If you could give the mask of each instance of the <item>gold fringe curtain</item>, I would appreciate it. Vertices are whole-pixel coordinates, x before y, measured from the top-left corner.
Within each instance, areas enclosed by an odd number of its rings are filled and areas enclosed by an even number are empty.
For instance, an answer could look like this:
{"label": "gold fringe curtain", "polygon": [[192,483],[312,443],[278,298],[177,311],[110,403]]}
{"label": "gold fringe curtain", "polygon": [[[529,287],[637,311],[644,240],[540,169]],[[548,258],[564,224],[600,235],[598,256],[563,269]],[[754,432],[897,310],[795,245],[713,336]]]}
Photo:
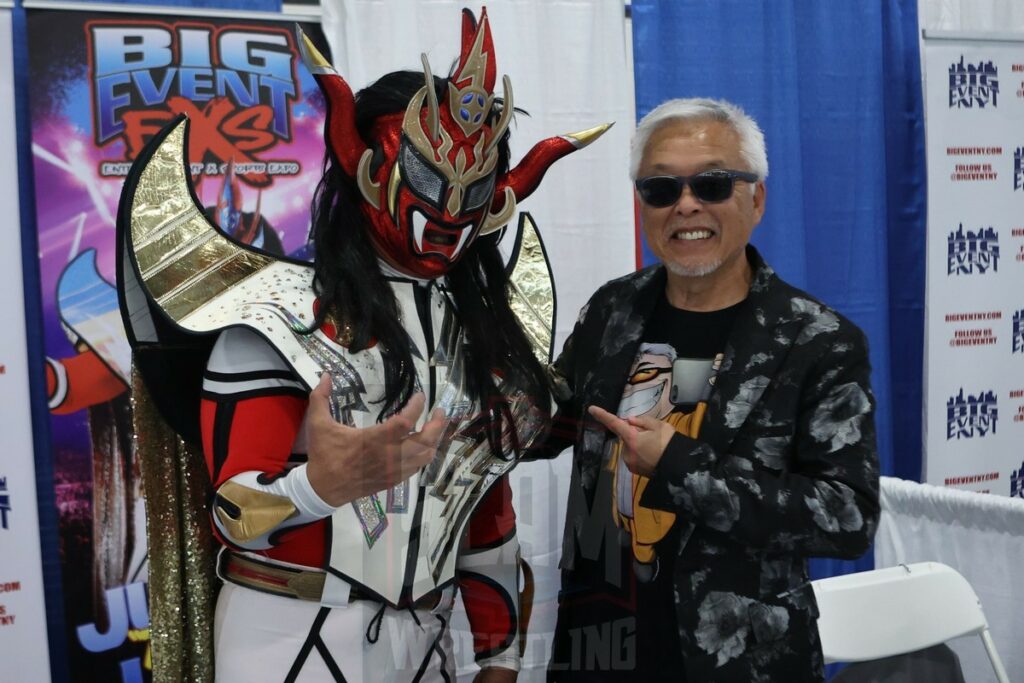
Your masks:
{"label": "gold fringe curtain", "polygon": [[214,681],[213,650],[213,616],[217,587],[214,569],[215,545],[210,526],[208,498],[210,482],[201,450],[185,442],[164,422],[139,374],[135,370],[132,380],[134,439],[142,470],[146,505],[149,563],[150,629],[154,683],[204,683]]}

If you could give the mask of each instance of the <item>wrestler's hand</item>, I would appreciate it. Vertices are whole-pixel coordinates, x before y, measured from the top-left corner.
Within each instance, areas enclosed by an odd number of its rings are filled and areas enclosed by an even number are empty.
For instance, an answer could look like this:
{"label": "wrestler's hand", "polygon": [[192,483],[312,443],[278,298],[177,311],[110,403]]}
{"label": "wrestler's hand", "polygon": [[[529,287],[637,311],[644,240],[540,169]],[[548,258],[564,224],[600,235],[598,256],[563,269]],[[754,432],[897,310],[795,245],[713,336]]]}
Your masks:
{"label": "wrestler's hand", "polygon": [[437,408],[419,431],[415,431],[415,424],[423,409],[425,399],[422,393],[415,394],[402,410],[381,423],[366,428],[354,428],[337,422],[330,413],[330,378],[325,372],[319,384],[310,394],[307,414],[308,456],[307,474],[314,491],[328,504],[338,506],[389,488],[407,479],[432,459],[445,424],[444,412]]}
{"label": "wrestler's hand", "polygon": [[491,667],[480,670],[474,679],[474,683],[513,683],[517,680],[518,672],[514,670],[500,667]]}
{"label": "wrestler's hand", "polygon": [[629,470],[636,474],[648,477],[652,476],[668,444],[676,430],[668,423],[648,416],[632,417],[625,420],[597,406],[591,405],[588,410],[590,414],[609,430],[621,439],[623,446],[621,453]]}

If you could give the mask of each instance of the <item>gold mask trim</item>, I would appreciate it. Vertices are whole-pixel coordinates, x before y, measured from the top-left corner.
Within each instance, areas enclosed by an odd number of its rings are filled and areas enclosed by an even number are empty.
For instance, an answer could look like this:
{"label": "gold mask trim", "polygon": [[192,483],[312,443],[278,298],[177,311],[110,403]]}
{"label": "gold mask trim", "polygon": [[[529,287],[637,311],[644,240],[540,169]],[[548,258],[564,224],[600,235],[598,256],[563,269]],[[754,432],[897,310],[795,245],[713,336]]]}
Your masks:
{"label": "gold mask trim", "polygon": [[433,77],[426,54],[421,52],[421,61],[423,66],[424,72],[426,99],[428,107],[428,115],[427,120],[429,137],[432,143],[437,143],[439,138],[440,119],[439,110],[439,106],[434,87]]}
{"label": "gold mask trim", "polygon": [[372,160],[373,154],[372,150],[366,149],[362,155],[359,161],[357,169],[357,184],[361,193],[366,201],[375,209],[380,210],[380,184],[373,181],[370,175],[369,168]]}
{"label": "gold mask trim", "polygon": [[[423,158],[444,176],[449,187],[448,204],[448,213],[457,217],[462,211],[461,200],[465,189],[476,181],[489,175],[496,168],[498,157],[497,149],[492,149],[488,153],[488,137],[482,134],[474,146],[475,163],[467,168],[464,155],[459,154],[453,166],[448,153],[455,144],[449,133],[443,128],[439,128],[438,133],[440,140],[439,146],[435,149],[428,132],[424,130],[420,114],[427,96],[427,88],[423,86],[409,102],[403,119],[402,130],[405,136]],[[453,194],[458,194],[456,210],[451,210],[457,201]]]}
{"label": "gold mask trim", "polygon": [[482,226],[480,234],[484,235],[492,233],[500,229],[508,223],[515,211],[517,206],[515,194],[511,187],[505,187],[504,192],[505,203],[501,211],[497,214],[488,213]]}
{"label": "gold mask trim", "polygon": [[485,154],[489,155],[493,153],[505,132],[510,124],[512,115],[514,111],[513,94],[510,78],[506,74],[502,79],[504,93],[501,113],[498,122],[492,130],[492,135],[485,151]]}
{"label": "gold mask trim", "polygon": [[[492,55],[485,55],[483,48],[484,38],[489,28],[481,24],[477,31],[473,45],[462,69],[449,80],[448,105],[453,119],[467,137],[478,131],[487,119],[493,102],[493,96],[484,89],[484,84],[487,67],[487,61]],[[472,114],[481,114],[479,121],[474,123],[472,115],[465,121],[455,114],[463,106],[471,109]],[[472,94],[474,98],[471,106],[462,104],[461,100],[467,94]],[[469,79],[469,83],[460,89],[454,84]],[[476,96],[482,97],[484,101],[482,105],[476,104]]]}
{"label": "gold mask trim", "polygon": [[388,210],[395,225],[400,225],[401,222],[396,214],[396,204],[398,189],[402,178],[401,173],[400,165],[396,162],[392,168],[392,172],[389,179],[387,196],[388,202]]}

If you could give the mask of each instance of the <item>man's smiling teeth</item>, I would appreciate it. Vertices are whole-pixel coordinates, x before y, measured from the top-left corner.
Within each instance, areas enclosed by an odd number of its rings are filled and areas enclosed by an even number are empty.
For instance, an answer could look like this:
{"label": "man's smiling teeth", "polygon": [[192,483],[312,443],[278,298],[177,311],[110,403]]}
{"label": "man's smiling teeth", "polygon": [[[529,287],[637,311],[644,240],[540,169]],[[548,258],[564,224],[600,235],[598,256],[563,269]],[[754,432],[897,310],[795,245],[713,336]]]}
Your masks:
{"label": "man's smiling teeth", "polygon": [[709,230],[680,230],[672,234],[672,239],[687,240],[693,240],[706,239],[711,237],[713,233]]}

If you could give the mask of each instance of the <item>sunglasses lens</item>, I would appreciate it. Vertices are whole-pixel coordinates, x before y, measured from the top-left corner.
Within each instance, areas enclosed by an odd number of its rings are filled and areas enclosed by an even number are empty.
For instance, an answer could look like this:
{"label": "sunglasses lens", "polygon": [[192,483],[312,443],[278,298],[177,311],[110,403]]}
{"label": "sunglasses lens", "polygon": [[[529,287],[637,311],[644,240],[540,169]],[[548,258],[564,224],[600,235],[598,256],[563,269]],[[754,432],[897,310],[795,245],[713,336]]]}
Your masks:
{"label": "sunglasses lens", "polygon": [[651,177],[643,179],[637,183],[638,192],[644,202],[653,207],[666,207],[672,205],[679,199],[682,189],[682,181],[675,177],[663,176],[661,177]]}
{"label": "sunglasses lens", "polygon": [[687,178],[675,176],[656,176],[640,179],[636,185],[641,198],[647,205],[658,208],[668,207],[676,203],[682,194],[684,183],[688,183],[695,197],[703,202],[715,203],[727,200],[732,194],[734,187],[734,178],[728,172],[710,171]]}
{"label": "sunglasses lens", "polygon": [[713,173],[698,174],[690,180],[690,186],[695,195],[703,202],[720,202],[729,198],[732,194],[734,182],[733,178],[729,175]]}

